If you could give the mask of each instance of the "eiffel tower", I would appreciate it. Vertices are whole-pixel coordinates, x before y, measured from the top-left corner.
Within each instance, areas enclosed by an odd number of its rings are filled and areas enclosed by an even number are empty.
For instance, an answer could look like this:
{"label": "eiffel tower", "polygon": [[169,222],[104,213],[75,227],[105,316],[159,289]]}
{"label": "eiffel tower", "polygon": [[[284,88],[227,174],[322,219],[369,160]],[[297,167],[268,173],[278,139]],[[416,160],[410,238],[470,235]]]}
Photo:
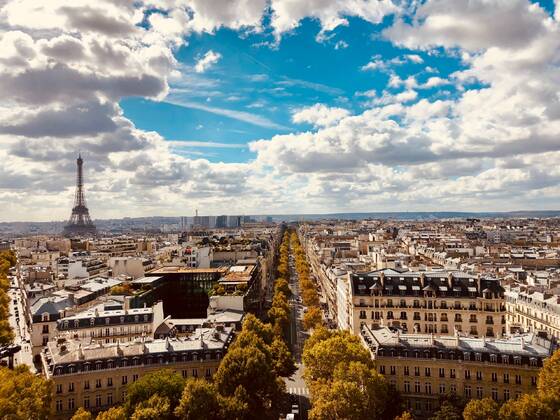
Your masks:
{"label": "eiffel tower", "polygon": [[69,237],[78,236],[94,235],[97,233],[95,225],[93,224],[89,215],[89,211],[86,205],[85,197],[83,187],[83,162],[80,153],[77,160],[77,176],[75,197],[71,215],[68,223],[64,228],[64,235]]}

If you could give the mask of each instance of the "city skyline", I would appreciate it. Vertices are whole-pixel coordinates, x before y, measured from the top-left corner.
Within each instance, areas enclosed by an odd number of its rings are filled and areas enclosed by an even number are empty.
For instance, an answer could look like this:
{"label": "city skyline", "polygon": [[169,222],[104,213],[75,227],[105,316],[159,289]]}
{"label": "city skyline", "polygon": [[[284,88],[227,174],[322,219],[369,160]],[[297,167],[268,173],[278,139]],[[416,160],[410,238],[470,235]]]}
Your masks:
{"label": "city skyline", "polygon": [[67,220],[74,192],[76,155],[80,152],[87,163],[83,177],[92,219],[192,215],[197,208],[201,214],[300,214],[372,212],[559,210],[560,206],[560,90],[560,5],[553,1],[427,1],[423,3],[383,0],[285,2],[281,0],[134,2],[43,2],[7,1],[0,9],[0,86],[4,94],[0,111],[0,186],[0,222]]}

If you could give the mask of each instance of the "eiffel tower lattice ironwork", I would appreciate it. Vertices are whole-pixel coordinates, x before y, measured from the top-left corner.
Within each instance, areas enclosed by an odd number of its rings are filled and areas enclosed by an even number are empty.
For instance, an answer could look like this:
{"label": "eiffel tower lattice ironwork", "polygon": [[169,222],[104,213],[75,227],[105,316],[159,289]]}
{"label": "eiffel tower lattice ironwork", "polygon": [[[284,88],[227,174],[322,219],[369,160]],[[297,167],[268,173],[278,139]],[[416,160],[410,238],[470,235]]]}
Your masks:
{"label": "eiffel tower lattice ironwork", "polygon": [[76,188],[74,204],[69,222],[64,228],[64,234],[67,236],[95,235],[97,233],[96,228],[91,219],[86,204],[83,186],[83,160],[79,154],[77,161],[77,171]]}

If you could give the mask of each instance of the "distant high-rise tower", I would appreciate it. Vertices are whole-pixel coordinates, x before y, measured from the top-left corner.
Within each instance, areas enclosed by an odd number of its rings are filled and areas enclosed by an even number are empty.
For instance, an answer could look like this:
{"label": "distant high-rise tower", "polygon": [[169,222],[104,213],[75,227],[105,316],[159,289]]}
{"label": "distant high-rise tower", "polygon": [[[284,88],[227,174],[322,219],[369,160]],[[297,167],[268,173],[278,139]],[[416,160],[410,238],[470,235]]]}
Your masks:
{"label": "distant high-rise tower", "polygon": [[83,187],[83,161],[80,154],[77,160],[77,173],[76,188],[74,204],[69,222],[64,228],[64,234],[68,236],[96,235],[96,228],[92,222],[89,215],[89,211],[86,205],[85,197]]}

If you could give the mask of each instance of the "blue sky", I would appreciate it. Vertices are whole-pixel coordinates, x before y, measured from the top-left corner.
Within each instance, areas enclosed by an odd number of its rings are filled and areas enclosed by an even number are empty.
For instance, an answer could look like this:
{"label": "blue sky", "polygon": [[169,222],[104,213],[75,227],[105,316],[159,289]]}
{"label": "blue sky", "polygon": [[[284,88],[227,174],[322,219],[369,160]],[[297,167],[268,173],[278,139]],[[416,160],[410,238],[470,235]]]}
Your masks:
{"label": "blue sky", "polygon": [[192,215],[197,208],[204,214],[310,213],[384,211],[488,211],[560,208],[560,0],[227,0],[182,0],[178,1],[62,0],[55,2],[7,0],[0,5],[0,195],[0,220],[43,220],[67,218],[74,191],[76,153],[83,154],[88,201],[93,217]]}
{"label": "blue sky", "polygon": [[[228,29],[219,29],[213,34],[197,34],[190,37],[186,46],[181,47],[175,57],[186,68],[183,83],[170,81],[171,94],[162,102],[139,98],[127,98],[120,102],[126,117],[130,118],[139,129],[156,131],[167,140],[201,141],[226,144],[231,147],[184,147],[174,151],[191,158],[202,157],[215,162],[246,162],[255,156],[246,145],[250,141],[269,138],[275,135],[314,129],[311,124],[294,124],[291,115],[298,110],[319,103],[332,107],[342,107],[354,114],[362,113],[370,99],[362,93],[374,90],[380,96],[385,88],[394,93],[401,89],[387,87],[391,72],[404,79],[414,74],[420,84],[434,76],[446,78],[453,72],[462,68],[460,59],[434,50],[429,54],[396,47],[380,33],[392,24],[394,18],[390,15],[378,26],[357,18],[348,18],[349,24],[335,29],[318,42],[317,36],[321,29],[318,20],[305,18],[297,29],[285,35],[277,45],[270,33],[241,32]],[[419,90],[418,100],[451,97],[457,93],[452,85]],[[212,50],[221,55],[220,60],[202,74],[191,71],[197,59]],[[247,113],[261,117],[264,121],[253,123],[201,109],[197,105],[209,108]],[[389,64],[384,70],[362,70],[363,66],[373,60],[382,61],[399,60],[403,63]],[[405,56],[413,54],[420,57],[422,62],[409,61]]]}

